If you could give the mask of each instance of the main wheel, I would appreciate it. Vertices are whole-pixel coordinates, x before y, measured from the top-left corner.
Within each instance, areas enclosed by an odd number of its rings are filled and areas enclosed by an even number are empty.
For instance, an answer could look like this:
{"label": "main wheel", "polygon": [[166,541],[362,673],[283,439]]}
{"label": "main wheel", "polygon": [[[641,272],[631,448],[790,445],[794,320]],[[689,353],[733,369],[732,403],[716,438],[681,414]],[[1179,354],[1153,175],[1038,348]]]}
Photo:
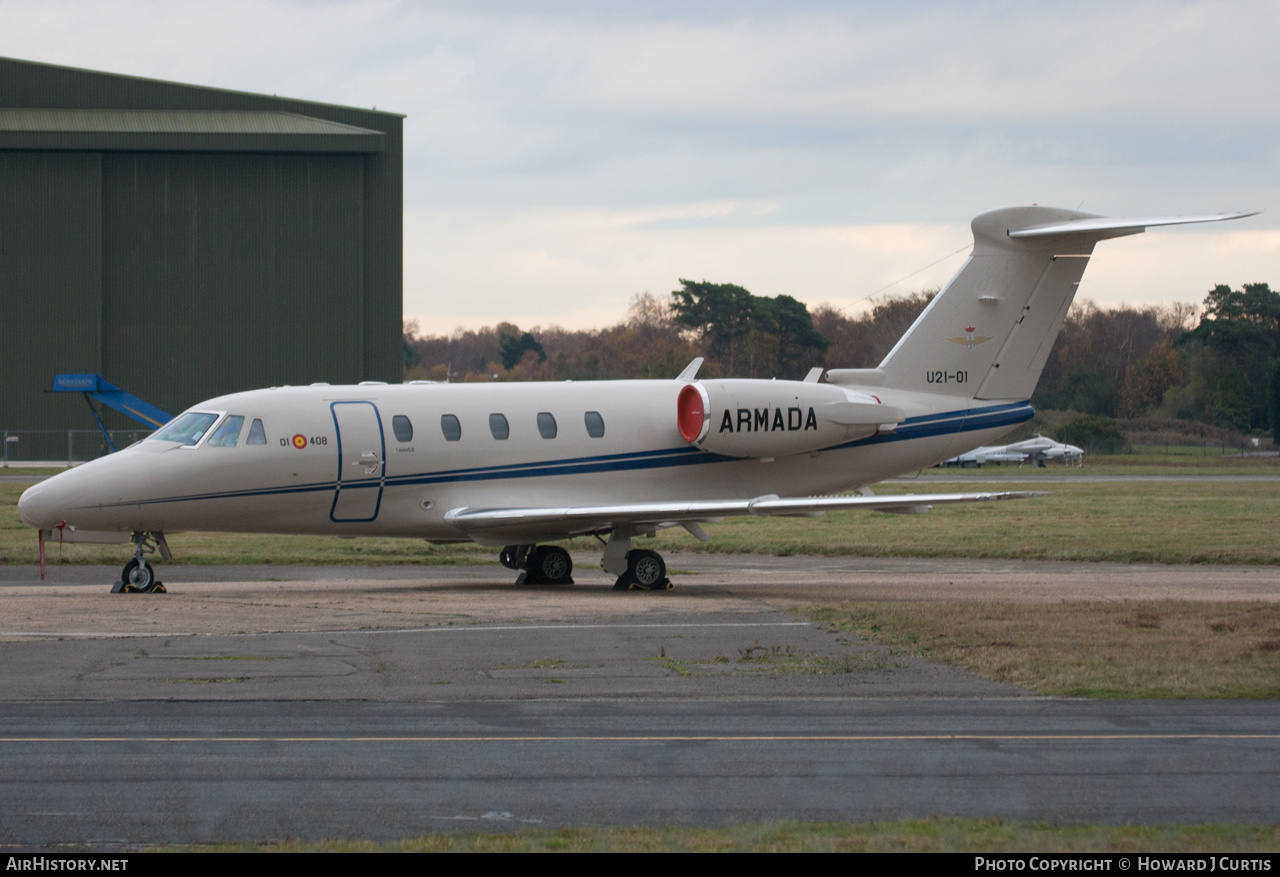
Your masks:
{"label": "main wheel", "polygon": [[558,585],[571,583],[572,563],[571,556],[564,548],[552,545],[544,545],[536,548],[529,559],[528,570],[536,580],[546,584]]}
{"label": "main wheel", "polygon": [[628,576],[640,589],[651,590],[661,588],[666,578],[665,562],[657,552],[641,549],[628,552]]}
{"label": "main wheel", "polygon": [[499,560],[502,565],[510,569],[519,569],[521,549],[524,546],[514,545],[509,545],[503,547],[499,555]]}
{"label": "main wheel", "polygon": [[155,576],[153,568],[147,563],[136,558],[129,561],[124,567],[121,574],[121,579],[124,584],[139,592],[147,592],[155,585]]}

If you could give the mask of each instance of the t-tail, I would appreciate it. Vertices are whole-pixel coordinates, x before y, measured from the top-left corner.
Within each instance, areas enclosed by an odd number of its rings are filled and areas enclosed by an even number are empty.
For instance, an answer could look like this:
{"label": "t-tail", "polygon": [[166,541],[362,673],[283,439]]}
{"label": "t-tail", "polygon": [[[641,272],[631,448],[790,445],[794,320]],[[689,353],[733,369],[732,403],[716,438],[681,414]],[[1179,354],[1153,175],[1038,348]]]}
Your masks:
{"label": "t-tail", "polygon": [[979,215],[972,222],[974,249],[965,264],[926,308],[876,369],[836,370],[828,375],[833,382],[878,384],[899,389],[986,400],[1022,401],[1031,397],[1097,241],[1139,233],[1149,227],[1225,220],[1253,215],[1257,211],[1176,217],[1110,218],[1056,208],[1031,206],[999,209]]}

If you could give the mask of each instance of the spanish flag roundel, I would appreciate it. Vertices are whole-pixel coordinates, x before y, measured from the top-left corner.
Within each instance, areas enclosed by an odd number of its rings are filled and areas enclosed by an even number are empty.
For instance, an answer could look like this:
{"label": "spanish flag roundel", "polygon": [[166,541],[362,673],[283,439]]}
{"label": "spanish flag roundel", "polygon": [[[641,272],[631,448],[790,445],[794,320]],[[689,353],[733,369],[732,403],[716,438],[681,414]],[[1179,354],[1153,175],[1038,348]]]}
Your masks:
{"label": "spanish flag roundel", "polygon": [[304,449],[307,444],[307,440],[305,436],[301,434],[295,434],[292,439],[293,446],[298,449]]}

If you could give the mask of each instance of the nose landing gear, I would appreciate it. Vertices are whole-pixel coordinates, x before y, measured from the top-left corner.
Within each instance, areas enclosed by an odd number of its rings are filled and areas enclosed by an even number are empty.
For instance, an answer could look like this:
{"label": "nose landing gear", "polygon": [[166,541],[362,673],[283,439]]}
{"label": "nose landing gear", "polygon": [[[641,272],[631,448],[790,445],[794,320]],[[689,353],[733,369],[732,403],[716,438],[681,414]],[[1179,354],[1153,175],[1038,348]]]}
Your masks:
{"label": "nose landing gear", "polygon": [[154,569],[145,556],[158,551],[165,560],[171,560],[171,555],[163,533],[137,532],[132,537],[135,547],[134,557],[122,568],[120,580],[112,588],[112,593],[167,593],[165,587],[157,580]]}

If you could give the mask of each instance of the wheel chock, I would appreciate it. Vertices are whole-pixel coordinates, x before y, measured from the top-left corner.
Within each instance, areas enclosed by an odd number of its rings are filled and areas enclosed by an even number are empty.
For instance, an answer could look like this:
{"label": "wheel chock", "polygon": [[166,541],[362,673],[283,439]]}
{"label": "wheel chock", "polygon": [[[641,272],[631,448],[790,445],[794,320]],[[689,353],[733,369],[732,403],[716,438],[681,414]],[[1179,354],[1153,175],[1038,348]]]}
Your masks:
{"label": "wheel chock", "polygon": [[117,581],[112,587],[110,593],[167,593],[167,590],[159,580],[155,582],[148,588],[139,588],[121,581]]}
{"label": "wheel chock", "polygon": [[623,591],[670,591],[675,588],[669,577],[664,578],[662,582],[651,587],[647,587],[631,579],[625,574],[618,578],[612,590]]}

